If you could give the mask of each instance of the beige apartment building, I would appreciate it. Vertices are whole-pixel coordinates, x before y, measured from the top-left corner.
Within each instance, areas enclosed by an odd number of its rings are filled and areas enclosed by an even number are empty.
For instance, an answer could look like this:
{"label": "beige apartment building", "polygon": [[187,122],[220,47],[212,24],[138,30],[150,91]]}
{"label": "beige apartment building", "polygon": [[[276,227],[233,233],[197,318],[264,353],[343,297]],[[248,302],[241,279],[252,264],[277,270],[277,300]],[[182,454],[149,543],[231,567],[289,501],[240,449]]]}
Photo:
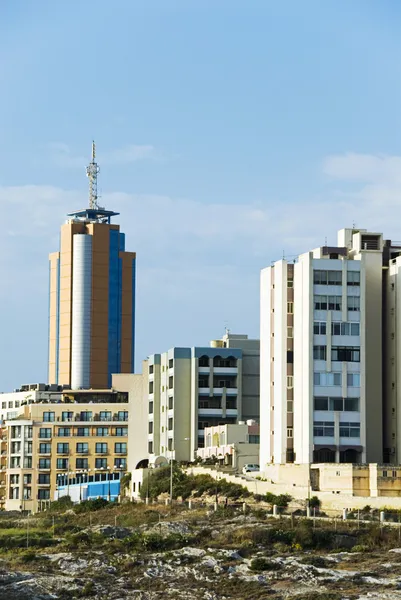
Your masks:
{"label": "beige apartment building", "polygon": [[16,418],[5,421],[3,428],[6,438],[2,455],[2,473],[6,469],[6,477],[3,483],[5,490],[4,509],[9,510],[23,510],[35,512],[48,505],[49,501],[53,500],[58,485],[70,485],[81,482],[93,482],[119,478],[127,467],[128,421],[128,393],[111,389],[69,391],[62,392],[60,401],[35,404],[27,404],[21,407]]}

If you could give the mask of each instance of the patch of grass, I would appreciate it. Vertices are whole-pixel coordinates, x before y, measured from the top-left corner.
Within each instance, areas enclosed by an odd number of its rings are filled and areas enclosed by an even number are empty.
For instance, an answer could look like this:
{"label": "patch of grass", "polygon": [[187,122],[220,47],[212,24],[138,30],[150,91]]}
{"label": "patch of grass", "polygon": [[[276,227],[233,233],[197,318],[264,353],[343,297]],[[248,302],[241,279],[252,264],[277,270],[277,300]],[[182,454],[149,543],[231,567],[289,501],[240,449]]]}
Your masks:
{"label": "patch of grass", "polygon": [[280,569],[282,565],[275,563],[268,559],[263,557],[255,557],[250,564],[250,570],[259,572],[262,571],[276,571]]}

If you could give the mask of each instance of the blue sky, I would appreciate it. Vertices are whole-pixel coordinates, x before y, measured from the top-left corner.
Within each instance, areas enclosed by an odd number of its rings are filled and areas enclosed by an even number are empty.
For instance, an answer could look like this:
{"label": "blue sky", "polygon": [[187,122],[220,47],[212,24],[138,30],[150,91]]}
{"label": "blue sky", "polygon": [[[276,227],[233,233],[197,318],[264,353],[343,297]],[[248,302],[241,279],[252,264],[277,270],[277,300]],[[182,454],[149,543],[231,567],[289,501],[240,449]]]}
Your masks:
{"label": "blue sky", "polygon": [[401,4],[395,0],[160,0],[69,0],[1,0],[0,7],[0,203],[3,217],[0,222],[0,303],[2,319],[0,338],[0,390],[8,391],[22,383],[47,380],[48,253],[58,248],[58,232],[67,212],[86,205],[87,185],[85,170],[93,137],[97,141],[102,201],[107,207],[121,212],[120,223],[127,236],[127,249],[138,252],[137,360],[175,345],[201,345],[222,334],[225,327],[257,337],[259,326],[259,270],[275,259],[307,250],[328,240],[335,243],[336,229],[353,224],[382,232],[396,240],[401,238]]}

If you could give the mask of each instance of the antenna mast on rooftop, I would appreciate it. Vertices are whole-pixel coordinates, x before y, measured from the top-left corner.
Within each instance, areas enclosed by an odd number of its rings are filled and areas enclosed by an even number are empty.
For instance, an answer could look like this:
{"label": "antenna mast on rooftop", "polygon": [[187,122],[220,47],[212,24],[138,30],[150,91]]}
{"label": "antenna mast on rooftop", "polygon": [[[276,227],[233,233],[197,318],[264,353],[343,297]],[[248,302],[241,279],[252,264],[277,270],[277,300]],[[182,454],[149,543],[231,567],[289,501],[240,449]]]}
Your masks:
{"label": "antenna mast on rooftop", "polygon": [[98,165],[95,160],[96,156],[96,148],[94,140],[92,143],[92,160],[86,168],[86,173],[89,180],[89,208],[92,210],[98,210],[99,208],[98,204],[97,181],[97,176],[100,170]]}

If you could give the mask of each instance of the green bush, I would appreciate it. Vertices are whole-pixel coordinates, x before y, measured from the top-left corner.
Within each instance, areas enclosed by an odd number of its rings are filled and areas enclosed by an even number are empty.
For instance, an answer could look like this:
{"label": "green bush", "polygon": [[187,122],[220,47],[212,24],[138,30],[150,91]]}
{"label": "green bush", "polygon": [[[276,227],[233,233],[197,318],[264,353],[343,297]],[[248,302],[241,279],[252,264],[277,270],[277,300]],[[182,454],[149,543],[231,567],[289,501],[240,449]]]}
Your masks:
{"label": "green bush", "polygon": [[270,571],[274,570],[275,571],[279,569],[281,565],[274,563],[271,561],[263,557],[255,557],[251,562],[249,568],[253,571]]}
{"label": "green bush", "polygon": [[49,509],[47,509],[51,512],[64,512],[73,507],[74,505],[69,495],[65,495],[67,496],[62,496],[60,499],[50,503]]}
{"label": "green bush", "polygon": [[95,498],[97,499],[83,501],[78,504],[74,505],[74,512],[77,514],[96,511],[108,507],[115,505],[103,498]]}
{"label": "green bush", "polygon": [[309,507],[312,508],[320,509],[321,505],[321,500],[316,496],[312,496],[309,500]]}

